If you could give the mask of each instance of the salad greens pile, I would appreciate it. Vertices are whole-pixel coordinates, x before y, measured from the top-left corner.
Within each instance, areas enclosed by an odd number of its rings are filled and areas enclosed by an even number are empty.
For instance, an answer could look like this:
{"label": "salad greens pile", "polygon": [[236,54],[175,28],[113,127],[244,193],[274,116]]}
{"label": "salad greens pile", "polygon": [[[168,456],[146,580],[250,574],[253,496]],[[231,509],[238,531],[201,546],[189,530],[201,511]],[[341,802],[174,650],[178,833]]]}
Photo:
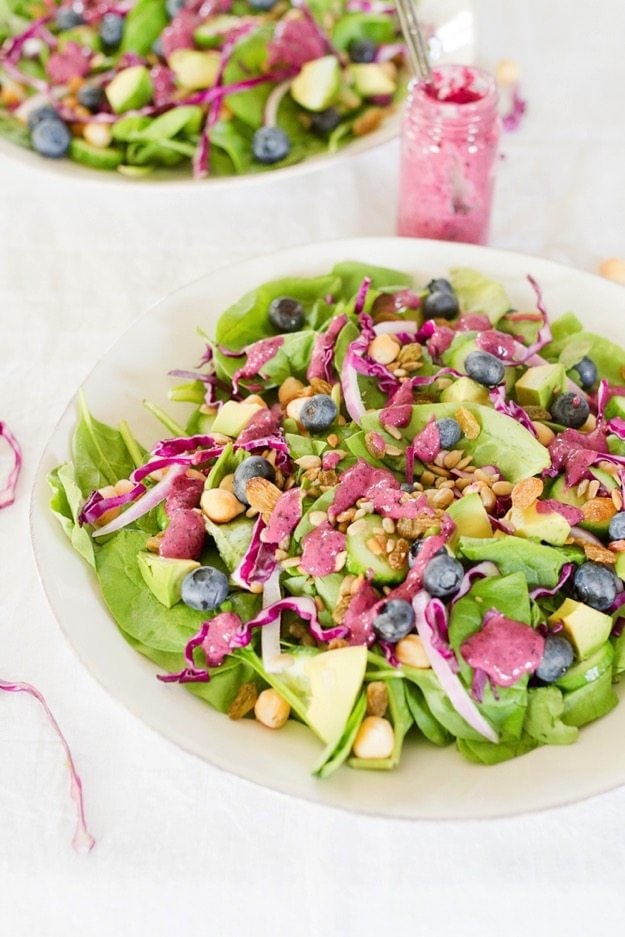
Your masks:
{"label": "salad greens pile", "polygon": [[333,152],[345,144],[376,129],[394,109],[405,85],[399,28],[393,3],[363,0],[89,0],[75,4],[65,0],[0,0],[0,134],[49,158],[66,157],[96,169],[117,171],[132,177],[175,166],[192,166],[195,177],[252,173],[294,164],[316,153]]}
{"label": "salad greens pile", "polygon": [[468,268],[420,285],[407,273],[347,261],[317,278],[293,277],[263,284],[223,312],[196,371],[176,371],[170,396],[187,414],[179,421],[154,403],[146,404],[168,432],[147,450],[123,421],[116,429],[97,421],[81,398],[71,460],[52,471],[52,507],[73,546],[93,568],[106,603],[126,641],[160,667],[159,679],[178,683],[234,719],[251,716],[276,729],[290,717],[309,726],[325,746],[313,771],[325,778],[345,762],[355,769],[390,769],[398,765],[406,736],[418,736],[437,746],[452,744],[470,761],[491,765],[548,744],[572,744],[580,727],[608,713],[618,701],[612,684],[625,669],[624,606],[625,350],[585,329],[571,312],[550,323],[537,283],[532,309],[513,309],[502,285]]}

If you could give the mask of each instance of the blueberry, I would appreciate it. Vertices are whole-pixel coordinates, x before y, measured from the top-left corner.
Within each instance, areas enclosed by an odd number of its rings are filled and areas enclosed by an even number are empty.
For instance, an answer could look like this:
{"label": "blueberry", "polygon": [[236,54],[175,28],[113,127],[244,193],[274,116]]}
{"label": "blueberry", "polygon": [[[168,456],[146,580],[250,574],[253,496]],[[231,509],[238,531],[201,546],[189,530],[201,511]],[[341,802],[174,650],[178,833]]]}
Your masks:
{"label": "blueberry", "polygon": [[462,564],[448,554],[442,555],[434,557],[425,568],[423,579],[424,588],[433,596],[443,598],[450,597],[458,591],[464,575],[464,570]]}
{"label": "blueberry", "polygon": [[252,150],[255,159],[264,164],[271,164],[279,162],[289,154],[291,148],[291,144],[288,136],[279,127],[261,127],[255,132],[252,144]]}
{"label": "blueberry", "polygon": [[245,459],[236,469],[234,473],[233,490],[236,497],[242,504],[249,506],[249,502],[246,495],[246,485],[253,478],[258,477],[266,479],[272,482],[275,480],[275,470],[268,460],[260,456],[252,456]]}
{"label": "blueberry", "polygon": [[70,145],[71,137],[69,130],[56,115],[55,118],[47,117],[38,122],[32,131],[31,140],[33,147],[39,154],[48,158],[58,159],[66,155]]}
{"label": "blueberry", "polygon": [[311,118],[311,129],[316,133],[320,135],[326,135],[332,132],[341,122],[341,116],[335,108],[330,107],[320,112],[313,114]]}
{"label": "blueberry", "polygon": [[112,13],[108,13],[103,16],[100,26],[99,33],[100,39],[105,50],[114,50],[119,46],[122,40],[124,28],[124,18],[118,14]]}
{"label": "blueberry", "polygon": [[276,298],[272,301],[269,307],[268,314],[269,321],[279,332],[288,333],[299,331],[304,324],[305,314],[302,304],[294,298],[286,296]]}
{"label": "blueberry", "polygon": [[410,602],[402,599],[392,599],[382,605],[373,621],[373,628],[378,637],[386,641],[395,643],[407,635],[413,630],[415,619],[414,611]]}
{"label": "blueberry", "polygon": [[611,519],[609,525],[609,537],[610,541],[621,540],[625,539],[625,511],[622,511],[615,514]]}
{"label": "blueberry", "polygon": [[274,7],[277,0],[249,0],[249,4],[252,9],[256,11],[263,12],[271,10]]}
{"label": "blueberry", "polygon": [[[408,562],[409,568],[413,566],[416,560],[416,559],[428,538],[425,538],[421,540],[414,541],[410,547],[408,555]],[[433,556],[437,556],[448,553],[443,545]]]}
{"label": "blueberry", "polygon": [[306,399],[306,400],[300,411],[299,419],[305,429],[312,433],[317,433],[325,431],[336,421],[338,413],[337,407],[333,399],[329,395],[323,394],[318,394]]}
{"label": "blueberry", "polygon": [[106,102],[106,97],[102,86],[91,83],[84,83],[77,92],[77,97],[79,104],[93,113],[100,111]]}
{"label": "blueberry", "polygon": [[366,64],[374,62],[376,56],[377,48],[376,44],[369,40],[365,39],[356,39],[349,43],[348,49],[349,57],[353,63]]}
{"label": "blueberry", "polygon": [[501,383],[503,379],[505,371],[503,363],[493,355],[488,352],[477,350],[469,353],[465,361],[464,365],[466,373],[472,380],[487,387],[493,387]]}
{"label": "blueberry", "polygon": [[570,428],[578,428],[582,426],[588,418],[590,412],[588,403],[584,398],[573,392],[566,392],[557,397],[551,406],[550,411],[552,417],[555,422]]}
{"label": "blueberry", "polygon": [[455,295],[453,287],[449,280],[442,278],[435,278],[428,284],[427,289],[429,293],[440,292],[447,292]]}
{"label": "blueberry", "polygon": [[459,306],[458,301],[454,293],[446,290],[438,290],[428,294],[423,301],[422,308],[423,315],[426,319],[437,318],[451,319],[458,315],[459,311]]}
{"label": "blueberry", "polygon": [[574,366],[573,370],[577,372],[578,377],[577,382],[585,390],[589,389],[594,385],[598,378],[598,372],[596,364],[586,355]]}
{"label": "blueberry", "polygon": [[569,668],[573,662],[574,654],[571,643],[563,636],[556,634],[551,634],[546,637],[543,657],[534,675],[544,683],[552,683],[564,674]]}
{"label": "blueberry", "polygon": [[618,580],[612,571],[605,566],[593,561],[588,561],[581,564],[576,571],[574,578],[574,585],[577,598],[585,604],[599,611],[604,611],[612,606],[616,597]]}
{"label": "blueberry", "polygon": [[55,25],[59,31],[64,31],[69,30],[81,25],[84,25],[85,21],[81,14],[71,7],[63,7],[57,11],[55,19]]}
{"label": "blueberry", "polygon": [[200,566],[188,574],[183,580],[181,589],[182,601],[188,606],[199,611],[208,611],[218,608],[226,598],[229,591],[228,578],[224,573],[214,567],[206,566]]}
{"label": "blueberry", "polygon": [[462,431],[458,422],[453,418],[444,418],[436,421],[436,425],[439,431],[440,443],[441,448],[447,450],[453,450],[462,437]]}
{"label": "blueberry", "polygon": [[32,132],[38,123],[45,119],[60,120],[57,111],[52,106],[44,105],[31,112],[28,116],[27,123],[28,129],[32,134]]}
{"label": "blueberry", "polygon": [[168,16],[173,19],[175,16],[183,10],[186,4],[186,0],[167,0],[165,5]]}

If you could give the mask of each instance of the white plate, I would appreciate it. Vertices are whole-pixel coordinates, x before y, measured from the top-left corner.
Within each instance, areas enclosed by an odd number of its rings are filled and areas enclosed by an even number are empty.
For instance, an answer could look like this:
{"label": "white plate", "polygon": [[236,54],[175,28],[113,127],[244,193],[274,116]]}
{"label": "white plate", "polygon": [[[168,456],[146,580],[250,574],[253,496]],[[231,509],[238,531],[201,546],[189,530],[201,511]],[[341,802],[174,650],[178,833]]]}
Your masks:
{"label": "white plate", "polygon": [[[472,0],[420,0],[419,13],[422,22],[432,26],[435,32],[430,42],[432,60],[438,62],[454,62],[472,65],[476,56],[475,19]],[[40,172],[51,173],[69,179],[91,182],[96,181],[121,185],[162,186],[186,186],[197,183],[192,179],[190,168],[156,171],[143,178],[130,178],[118,172],[95,170],[67,159],[61,160],[45,159],[32,151],[15,145],[0,137],[0,156],[4,156]],[[301,162],[279,170],[250,174],[206,178],[201,184],[212,187],[258,183],[274,179],[278,176],[282,179],[300,175],[319,168],[323,168],[347,157],[354,156],[388,142],[399,133],[400,117],[396,114],[385,121],[378,130],[355,140],[333,154],[316,154]]]}
{"label": "white plate", "polygon": [[[468,763],[453,748],[441,749],[411,740],[406,744],[400,768],[387,774],[343,769],[326,782],[313,779],[308,773],[321,748],[310,731],[294,722],[276,733],[246,719],[235,723],[178,687],[156,681],[157,668],[133,651],[123,640],[101,602],[94,576],[69,546],[55,518],[49,513],[46,474],[58,463],[69,458],[69,439],[77,415],[74,401],[70,404],[44,451],[32,496],[32,535],[39,572],[50,603],[64,633],[87,668],[100,683],[137,716],[178,745],[222,769],[275,790],[318,803],[360,812],[413,819],[486,818],[551,807],[593,795],[625,783],[625,705],[581,731],[578,743],[567,747],[546,747],[502,765],[487,768]],[[412,272],[420,282],[445,274],[451,265],[469,265],[501,281],[518,308],[533,308],[533,294],[524,277],[531,273],[541,286],[551,316],[573,309],[594,329],[625,343],[625,293],[621,287],[548,261],[494,249],[432,241],[375,238],[346,240],[300,247],[219,270],[166,297],[142,317],[114,345],[83,384],[90,409],[100,419],[114,424],[125,417],[146,445],[163,434],[140,404],[145,396],[161,403],[172,380],[165,377],[169,369],[193,367],[202,347],[194,328],[212,329],[219,313],[249,289],[278,276],[325,274],[337,261],[354,259]]]}

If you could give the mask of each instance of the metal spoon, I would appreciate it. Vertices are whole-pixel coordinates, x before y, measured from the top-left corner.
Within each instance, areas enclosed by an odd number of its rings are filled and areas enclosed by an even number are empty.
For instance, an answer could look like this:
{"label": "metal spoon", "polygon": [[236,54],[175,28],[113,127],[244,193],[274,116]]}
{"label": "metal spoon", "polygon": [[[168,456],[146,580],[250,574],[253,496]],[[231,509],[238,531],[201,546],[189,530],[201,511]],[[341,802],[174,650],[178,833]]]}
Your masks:
{"label": "metal spoon", "polygon": [[432,74],[429,59],[427,45],[417,18],[413,0],[396,0],[396,6],[402,31],[407,47],[409,59],[412,71],[420,78],[428,82],[431,82]]}

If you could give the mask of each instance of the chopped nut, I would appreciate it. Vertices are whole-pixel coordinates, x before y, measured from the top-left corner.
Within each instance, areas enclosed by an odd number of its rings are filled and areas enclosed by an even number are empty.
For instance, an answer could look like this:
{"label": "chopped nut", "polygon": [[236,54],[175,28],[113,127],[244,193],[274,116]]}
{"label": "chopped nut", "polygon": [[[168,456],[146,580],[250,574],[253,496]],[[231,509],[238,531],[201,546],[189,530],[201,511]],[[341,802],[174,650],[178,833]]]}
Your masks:
{"label": "chopped nut", "polygon": [[610,542],[610,549],[616,553],[625,552],[625,540],[618,540]]}
{"label": "chopped nut", "polygon": [[258,476],[250,478],[245,487],[246,496],[251,507],[264,515],[270,515],[273,511],[281,493],[279,488],[267,479]]}
{"label": "chopped nut", "polygon": [[347,557],[347,551],[342,551],[337,554],[335,558],[334,569],[337,573],[341,571],[345,565]]}
{"label": "chopped nut", "polygon": [[433,506],[440,509],[444,509],[450,505],[454,500],[453,492],[448,488],[441,488],[434,491],[430,497],[428,493],[428,501]]}
{"label": "chopped nut", "polygon": [[312,454],[308,454],[301,457],[295,460],[295,464],[299,466],[304,469],[317,468],[321,466],[321,458],[317,455]]}
{"label": "chopped nut", "polygon": [[286,407],[286,415],[290,418],[298,422],[300,418],[300,414],[306,400],[305,396],[300,396],[291,400]]}
{"label": "chopped nut", "polygon": [[584,541],[575,540],[575,542],[583,548],[586,555],[587,559],[606,564],[614,564],[616,561],[616,555],[606,548],[605,547]]}
{"label": "chopped nut", "polygon": [[321,394],[326,395],[330,395],[332,390],[332,385],[320,378],[316,377],[311,379],[310,385],[313,395]]}
{"label": "chopped nut", "polygon": [[388,434],[392,436],[395,440],[402,440],[402,434],[398,427],[390,426],[386,426],[385,428]]}
{"label": "chopped nut", "polygon": [[463,407],[459,407],[455,414],[455,417],[461,428],[465,437],[470,440],[477,439],[480,434],[481,430],[480,424],[470,411]]}
{"label": "chopped nut", "polygon": [[161,532],[147,539],[146,545],[146,549],[150,552],[159,553],[160,544],[165,532]]}
{"label": "chopped nut", "polygon": [[371,358],[378,363],[383,365],[387,365],[394,361],[398,357],[400,350],[400,344],[393,334],[383,333],[376,336],[369,344],[368,349],[368,353]]}
{"label": "chopped nut", "polygon": [[420,344],[416,343],[410,343],[401,347],[398,357],[398,361],[405,366],[418,362],[422,356],[422,348]]}
{"label": "chopped nut", "polygon": [[400,663],[419,669],[430,669],[430,664],[425,652],[421,638],[415,634],[410,634],[398,642],[395,649],[395,654]]}
{"label": "chopped nut", "polygon": [[578,485],[576,491],[577,497],[581,498],[584,497],[589,485],[589,479],[583,479]]}
{"label": "chopped nut", "polygon": [[364,759],[380,759],[387,758],[391,755],[394,745],[394,735],[392,725],[388,720],[375,716],[366,716],[359,729],[353,745],[353,752],[356,757]]}
{"label": "chopped nut", "polygon": [[208,489],[203,492],[200,503],[201,509],[208,519],[218,524],[227,523],[244,512],[245,508],[232,493],[220,488],[215,489]]}
{"label": "chopped nut", "polygon": [[615,489],[611,494],[611,498],[615,507],[616,511],[621,511],[623,506],[623,500],[621,492]]}
{"label": "chopped nut", "polygon": [[281,728],[285,724],[289,717],[290,713],[290,706],[280,695],[274,688],[262,690],[256,701],[254,708],[256,719],[264,725],[270,728],[275,729]]}
{"label": "chopped nut", "polygon": [[413,518],[401,518],[396,521],[396,531],[402,537],[410,539],[416,539],[435,524],[437,517],[428,512]]}
{"label": "chopped nut", "polygon": [[328,519],[326,511],[311,511],[308,516],[310,522],[314,527],[318,527]]}
{"label": "chopped nut", "polygon": [[379,459],[383,457],[385,453],[385,446],[383,438],[379,433],[373,432],[366,432],[364,439],[365,445],[369,453],[375,458]]}
{"label": "chopped nut", "polygon": [[496,498],[493,492],[486,484],[482,484],[478,492],[481,500],[487,512],[493,509],[496,504]]}
{"label": "chopped nut", "polygon": [[536,432],[538,441],[544,446],[548,447],[556,436],[550,428],[540,421],[532,421],[532,424]]}
{"label": "chopped nut", "polygon": [[510,495],[513,487],[511,483],[503,480],[494,482],[492,486],[492,490],[495,495],[499,497],[506,497]]}
{"label": "chopped nut", "polygon": [[392,518],[388,517],[384,517],[382,521],[382,526],[384,531],[389,534],[394,534],[395,530],[395,524]]}
{"label": "chopped nut", "polygon": [[375,537],[370,537],[366,542],[366,546],[369,551],[375,555],[381,555],[385,552],[385,548],[380,544],[379,539]]}
{"label": "chopped nut", "polygon": [[108,125],[100,123],[87,123],[83,129],[83,136],[86,141],[93,146],[99,148],[105,148],[110,145],[112,138],[112,132]]}
{"label": "chopped nut", "polygon": [[511,498],[514,507],[523,510],[534,504],[543,492],[544,484],[540,478],[531,477],[521,481],[514,485],[511,492]]}
{"label": "chopped nut", "polygon": [[383,108],[371,107],[366,110],[362,115],[353,122],[352,131],[356,136],[360,136],[365,135],[375,130],[380,125],[385,112]]}
{"label": "chopped nut", "polygon": [[387,687],[383,681],[372,681],[367,686],[366,693],[367,715],[383,717],[387,711],[389,699]]}
{"label": "chopped nut", "polygon": [[328,445],[334,448],[338,445],[340,441],[338,436],[334,433],[329,435],[327,439]]}
{"label": "chopped nut", "polygon": [[237,720],[243,717],[253,710],[258,698],[258,691],[256,686],[252,681],[241,685],[235,697],[228,710],[228,715],[230,719]]}
{"label": "chopped nut", "polygon": [[328,644],[327,649],[328,651],[332,650],[339,649],[349,646],[347,640],[340,638],[333,638]]}
{"label": "chopped nut", "polygon": [[393,457],[398,457],[403,454],[403,450],[396,446],[387,444],[385,447],[385,451],[386,455]]}
{"label": "chopped nut", "polygon": [[304,383],[289,375],[281,385],[278,391],[278,398],[280,403],[284,408],[292,400],[302,396],[305,389]]}
{"label": "chopped nut", "polygon": [[398,549],[396,544],[396,548],[392,552],[387,555],[387,561],[392,570],[402,570],[406,564],[407,556],[407,550],[405,551]]}
{"label": "chopped nut", "polygon": [[234,474],[229,474],[224,476],[219,484],[219,489],[225,490],[233,493]]}
{"label": "chopped nut", "polygon": [[600,487],[600,483],[597,479],[593,479],[589,484],[587,489],[586,494],[587,499],[591,500],[596,498],[598,492]]}
{"label": "chopped nut", "polygon": [[461,459],[463,454],[460,450],[452,450],[454,451],[447,452],[444,457],[443,464],[447,469],[451,469],[455,468]]}

